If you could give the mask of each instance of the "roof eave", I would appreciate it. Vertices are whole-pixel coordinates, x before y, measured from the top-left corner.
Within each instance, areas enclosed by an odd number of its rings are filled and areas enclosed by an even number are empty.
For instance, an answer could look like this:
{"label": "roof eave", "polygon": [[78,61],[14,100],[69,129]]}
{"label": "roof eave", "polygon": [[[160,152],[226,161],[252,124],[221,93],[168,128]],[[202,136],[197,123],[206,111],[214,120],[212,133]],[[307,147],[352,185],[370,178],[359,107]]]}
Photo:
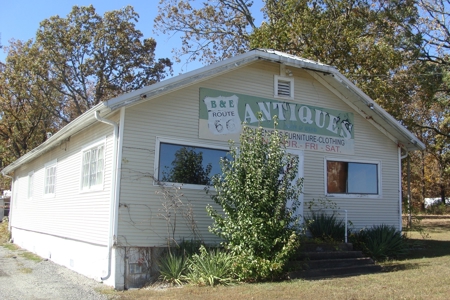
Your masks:
{"label": "roof eave", "polygon": [[51,137],[41,144],[27,153],[22,156],[1,170],[1,172],[4,176],[10,174],[22,165],[27,163],[33,159],[39,156],[64,142],[73,135],[88,126],[96,122],[94,115],[96,111],[100,111],[102,115],[109,111],[110,111],[102,102],[93,107],[78,117],[70,123],[61,129]]}
{"label": "roof eave", "polygon": [[281,56],[281,52],[273,50],[256,49],[245,53],[201,68],[193,71],[170,78],[135,91],[124,94],[112,99],[105,101],[105,105],[112,110],[125,106],[133,105],[161,95],[162,94],[174,91],[199,82],[242,67],[252,63],[258,60],[264,60],[279,63],[298,68],[308,69],[325,73],[329,73],[337,71],[335,68],[327,65],[285,54]]}
{"label": "roof eave", "polygon": [[418,137],[413,134],[406,128],[402,125],[391,115],[355,85],[348,79],[335,69],[332,73],[333,77],[339,84],[348,89],[352,91],[359,99],[367,111],[370,112],[371,111],[381,118],[386,124],[394,130],[396,134],[394,134],[399,141],[399,146],[400,146],[408,151],[424,150],[426,146]]}

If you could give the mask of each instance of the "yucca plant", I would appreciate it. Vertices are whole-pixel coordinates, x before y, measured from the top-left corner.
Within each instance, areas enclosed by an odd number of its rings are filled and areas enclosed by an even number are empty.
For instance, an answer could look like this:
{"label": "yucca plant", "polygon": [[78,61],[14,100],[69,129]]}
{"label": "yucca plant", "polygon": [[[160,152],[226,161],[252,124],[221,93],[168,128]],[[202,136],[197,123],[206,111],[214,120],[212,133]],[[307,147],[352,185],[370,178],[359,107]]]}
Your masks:
{"label": "yucca plant", "polygon": [[352,235],[351,240],[355,248],[360,250],[374,259],[380,261],[399,257],[407,253],[407,249],[405,240],[400,231],[399,231],[393,226],[385,225],[383,224],[374,226],[368,229],[362,229],[359,233]]}
{"label": "yucca plant", "polygon": [[214,286],[218,284],[228,285],[235,281],[232,269],[233,257],[228,253],[223,250],[218,249],[208,250],[202,245],[199,254],[195,254],[190,258],[189,265],[189,269],[186,276],[189,282],[200,285],[205,285]]}
{"label": "yucca plant", "polygon": [[160,258],[159,263],[160,279],[169,283],[174,284],[181,285],[186,279],[185,275],[187,268],[187,263],[186,258],[184,254],[176,254],[169,252]]}
{"label": "yucca plant", "polygon": [[324,212],[316,212],[312,211],[309,215],[305,217],[305,223],[307,228],[310,232],[314,238],[320,239],[326,241],[342,241],[345,236],[345,223],[343,219],[338,219],[337,213],[328,214]]}

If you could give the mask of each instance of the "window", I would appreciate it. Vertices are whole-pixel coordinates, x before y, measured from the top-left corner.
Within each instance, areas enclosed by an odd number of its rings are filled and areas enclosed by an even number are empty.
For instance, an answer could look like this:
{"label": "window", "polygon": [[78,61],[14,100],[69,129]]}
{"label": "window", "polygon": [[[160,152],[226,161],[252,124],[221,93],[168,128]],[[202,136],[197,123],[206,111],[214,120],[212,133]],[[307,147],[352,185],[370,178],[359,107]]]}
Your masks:
{"label": "window", "polygon": [[155,174],[158,174],[158,180],[164,182],[201,185],[210,185],[212,176],[221,173],[220,162],[220,158],[227,156],[228,152],[227,150],[198,146],[174,143],[170,142],[159,142],[159,158],[156,163],[157,167]]}
{"label": "window", "polygon": [[45,165],[44,189],[44,195],[50,195],[50,196],[55,194],[56,173],[56,160],[53,161]]}
{"label": "window", "polygon": [[102,143],[86,149],[82,150],[82,172],[81,189],[84,190],[101,189],[103,185],[104,169],[104,143]]}
{"label": "window", "polygon": [[29,174],[28,172],[28,199],[31,199],[33,196],[34,178],[34,172],[30,172]]}
{"label": "window", "polygon": [[327,194],[346,194],[379,195],[379,163],[356,162],[338,161],[328,160],[326,163],[327,181],[326,186],[327,190]]}
{"label": "window", "polygon": [[275,74],[274,81],[274,95],[275,97],[288,98],[293,99],[294,97],[294,79],[289,77],[283,77],[276,75]]}
{"label": "window", "polygon": [[140,274],[145,273],[144,270],[143,265],[138,263],[130,263],[129,266],[129,270],[130,274]]}

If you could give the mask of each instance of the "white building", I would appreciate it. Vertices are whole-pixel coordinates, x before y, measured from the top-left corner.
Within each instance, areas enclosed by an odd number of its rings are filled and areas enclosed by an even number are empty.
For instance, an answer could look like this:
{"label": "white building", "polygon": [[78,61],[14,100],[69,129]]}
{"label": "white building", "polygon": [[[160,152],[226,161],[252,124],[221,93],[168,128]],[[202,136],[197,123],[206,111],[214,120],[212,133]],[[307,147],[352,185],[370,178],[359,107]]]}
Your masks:
{"label": "white building", "polygon": [[[299,174],[304,177],[303,202],[327,197],[347,211],[355,229],[384,223],[401,229],[401,160],[406,152],[425,148],[420,141],[333,67],[275,51],[253,50],[247,53],[164,81],[101,103],[85,113],[40,145],[4,169],[1,173],[13,177],[11,217],[10,224],[14,243],[85,275],[100,280],[119,289],[135,286],[153,274],[151,269],[158,250],[168,244],[168,223],[164,220],[162,188],[153,180],[172,181],[171,164],[180,148],[202,153],[204,163],[212,162],[212,173],[217,172],[217,159],[229,150],[227,140],[238,138],[243,121],[255,126],[257,112],[261,111],[266,120],[278,114],[280,128],[289,134],[289,149],[300,157],[301,164]],[[204,186],[187,180],[182,187],[183,200],[192,205],[197,227],[205,241],[210,243],[218,240],[207,229],[213,222],[204,209],[206,205],[213,202],[203,190]],[[192,231],[180,218],[171,235],[177,240],[194,238]],[[271,121],[265,121],[262,126],[273,128]]]}

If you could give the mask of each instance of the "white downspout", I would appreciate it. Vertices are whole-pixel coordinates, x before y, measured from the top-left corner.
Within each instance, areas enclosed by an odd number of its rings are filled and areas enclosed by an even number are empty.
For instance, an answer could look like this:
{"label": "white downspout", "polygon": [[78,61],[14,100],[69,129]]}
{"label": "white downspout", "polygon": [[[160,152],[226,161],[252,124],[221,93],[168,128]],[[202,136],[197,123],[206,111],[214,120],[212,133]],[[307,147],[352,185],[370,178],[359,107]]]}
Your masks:
{"label": "white downspout", "polygon": [[117,193],[118,179],[117,173],[118,175],[118,161],[117,159],[119,135],[119,125],[111,120],[105,119],[99,116],[99,111],[95,111],[95,119],[106,124],[113,126],[114,130],[114,134],[113,138],[114,142],[113,153],[112,176],[111,180],[110,205],[110,216],[109,214],[110,222],[109,228],[108,251],[108,270],[107,275],[101,278],[102,282],[103,281],[109,278],[111,274],[112,246],[113,248],[117,233],[117,226],[116,226],[118,206],[118,197]]}
{"label": "white downspout", "polygon": [[401,232],[402,230],[402,183],[402,172],[401,161],[408,156],[408,152],[406,149],[406,154],[402,156],[401,154],[402,150],[402,148],[400,147],[398,148],[399,154],[399,211],[400,217],[399,228]]}

